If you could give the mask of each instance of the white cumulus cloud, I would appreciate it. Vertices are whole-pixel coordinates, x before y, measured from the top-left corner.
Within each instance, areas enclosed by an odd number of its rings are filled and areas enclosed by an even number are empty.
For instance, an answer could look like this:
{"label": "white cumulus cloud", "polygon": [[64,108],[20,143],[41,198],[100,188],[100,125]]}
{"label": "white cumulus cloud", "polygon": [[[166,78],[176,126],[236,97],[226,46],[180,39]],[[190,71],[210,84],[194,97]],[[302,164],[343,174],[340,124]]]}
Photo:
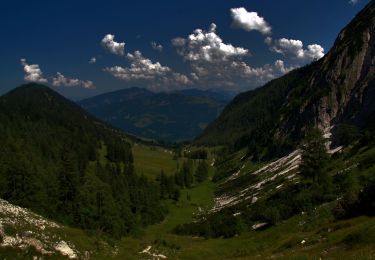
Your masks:
{"label": "white cumulus cloud", "polygon": [[216,32],[216,26],[213,22],[207,32],[201,29],[197,29],[185,39],[181,38],[175,38],[174,41],[176,47],[179,47],[178,52],[183,56],[185,60],[192,61],[202,61],[213,62],[218,61],[227,60],[234,57],[240,57],[244,56],[249,55],[249,51],[247,49],[240,47],[235,47],[231,44],[224,43],[220,36]]}
{"label": "white cumulus cloud", "polygon": [[317,44],[311,44],[313,45],[308,45],[306,50],[304,51],[305,57],[310,59],[311,60],[316,60],[321,58],[325,55],[324,52],[324,48],[321,46]]}
{"label": "white cumulus cloud", "polygon": [[255,30],[260,32],[265,35],[270,34],[272,29],[270,25],[266,22],[264,18],[259,16],[257,12],[248,12],[245,8],[241,7],[239,8],[234,8],[230,9],[231,15],[233,20],[232,24],[236,27],[241,28],[247,31],[250,31]]}
{"label": "white cumulus cloud", "polygon": [[95,87],[92,81],[87,80],[85,81],[77,79],[65,77],[64,75],[59,72],[57,72],[57,75],[53,79],[52,85],[55,86],[77,87],[82,87],[86,89],[94,89]]}
{"label": "white cumulus cloud", "polygon": [[302,60],[308,61],[317,60],[321,58],[325,55],[323,47],[317,44],[308,45],[306,49],[304,49],[303,41],[292,39],[282,38],[277,40],[273,40],[269,37],[265,38],[265,43],[270,46],[270,49],[275,52],[285,55],[291,55],[295,58]]}
{"label": "white cumulus cloud", "polygon": [[104,37],[101,41],[102,46],[107,50],[113,54],[121,56],[125,55],[124,54],[125,43],[123,42],[119,43],[119,42],[114,41],[115,35],[109,34],[108,34],[104,36]]}
{"label": "white cumulus cloud", "polygon": [[91,57],[89,61],[89,64],[93,64],[96,63],[96,57]]}
{"label": "white cumulus cloud", "polygon": [[157,42],[152,41],[151,43],[151,47],[155,50],[161,52],[163,51],[163,46],[160,44],[155,43]]}
{"label": "white cumulus cloud", "polygon": [[25,73],[24,80],[26,81],[42,83],[46,83],[47,81],[48,80],[43,77],[43,74],[38,64],[31,64],[29,65],[26,61],[26,59],[21,59],[20,61]]}

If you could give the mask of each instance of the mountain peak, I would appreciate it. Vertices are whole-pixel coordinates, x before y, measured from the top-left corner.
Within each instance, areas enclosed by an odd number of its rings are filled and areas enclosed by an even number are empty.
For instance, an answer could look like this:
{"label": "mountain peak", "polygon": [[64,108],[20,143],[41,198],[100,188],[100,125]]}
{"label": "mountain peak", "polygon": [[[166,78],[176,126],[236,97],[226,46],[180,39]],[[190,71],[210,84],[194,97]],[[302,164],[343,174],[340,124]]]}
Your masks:
{"label": "mountain peak", "polygon": [[36,83],[28,83],[24,84],[11,90],[7,93],[4,95],[19,93],[21,92],[33,90],[34,91],[51,91],[55,92],[52,89],[45,85]]}

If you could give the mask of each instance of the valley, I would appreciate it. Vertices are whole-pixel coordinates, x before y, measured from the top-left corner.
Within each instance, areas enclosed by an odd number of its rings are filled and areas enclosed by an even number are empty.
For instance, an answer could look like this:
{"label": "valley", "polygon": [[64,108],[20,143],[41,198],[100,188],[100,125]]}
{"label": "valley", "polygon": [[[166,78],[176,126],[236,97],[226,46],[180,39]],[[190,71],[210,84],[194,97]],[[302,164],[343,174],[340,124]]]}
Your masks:
{"label": "valley", "polygon": [[[113,34],[107,34],[100,43],[107,52],[127,60],[131,67],[106,67],[101,70],[125,81],[137,80],[141,83],[152,78],[153,84],[147,87],[131,87],[98,95],[76,102],[71,101],[53,88],[64,84],[69,87],[81,85],[87,90],[94,87],[93,82],[66,78],[59,71],[50,88],[38,65],[21,60],[27,83],[12,89],[0,97],[0,259],[99,259],[208,259],[375,259],[375,1],[370,1],[339,33],[331,49],[326,54],[320,45],[309,45],[304,50],[301,41],[284,39],[276,40],[271,37],[271,27],[256,12],[248,13],[245,8],[231,8],[232,28],[242,27],[260,32],[269,51],[282,54],[286,43],[301,45],[297,58],[312,58],[302,66],[288,70],[280,59],[275,64],[284,71],[280,77],[271,77],[263,86],[233,95],[234,91],[216,89],[217,80],[208,90],[184,87],[209,76],[208,71],[230,90],[234,83],[229,81],[229,72],[235,69],[236,81],[246,80],[242,77],[248,73],[258,76],[265,71],[269,74],[276,72],[272,64],[259,69],[250,68],[241,57],[250,54],[247,49],[225,44],[217,34],[216,24],[212,23],[207,31],[197,29],[187,38],[173,38],[171,43],[194,70],[187,77],[147,58],[139,51],[125,53],[125,42],[115,42]],[[258,18],[257,28],[244,27],[245,21],[237,16],[244,15]],[[172,91],[153,91],[149,90],[172,83],[179,85]],[[151,41],[151,48],[161,56],[164,46]],[[90,59],[89,64],[93,67],[104,58],[99,55]],[[209,42],[200,49],[201,42]]]}

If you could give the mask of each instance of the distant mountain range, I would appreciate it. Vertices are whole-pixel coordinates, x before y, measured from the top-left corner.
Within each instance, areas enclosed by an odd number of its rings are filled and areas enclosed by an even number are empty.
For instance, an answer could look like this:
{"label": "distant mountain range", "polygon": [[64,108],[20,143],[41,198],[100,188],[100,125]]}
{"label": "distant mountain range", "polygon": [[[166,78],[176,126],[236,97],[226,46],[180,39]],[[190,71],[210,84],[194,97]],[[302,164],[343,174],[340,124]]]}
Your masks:
{"label": "distant mountain range", "polygon": [[216,91],[193,89],[189,89],[166,93],[155,93],[143,88],[132,87],[132,88],[125,89],[103,94],[80,101],[77,103],[93,115],[110,124],[129,133],[134,135],[151,139],[160,140],[164,142],[174,142],[190,140],[201,133],[209,123],[213,121],[220,113],[224,107],[234,95],[234,93],[221,91]]}

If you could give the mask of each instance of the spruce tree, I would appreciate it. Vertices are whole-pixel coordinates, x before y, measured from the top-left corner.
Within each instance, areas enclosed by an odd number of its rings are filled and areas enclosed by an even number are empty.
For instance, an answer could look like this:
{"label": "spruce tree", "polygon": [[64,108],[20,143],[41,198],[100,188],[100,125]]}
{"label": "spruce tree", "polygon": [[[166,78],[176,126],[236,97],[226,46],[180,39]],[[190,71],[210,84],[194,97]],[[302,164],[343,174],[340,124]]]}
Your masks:
{"label": "spruce tree", "polygon": [[202,182],[206,180],[207,180],[208,176],[208,165],[206,161],[205,160],[201,160],[203,161],[200,161],[197,167],[195,175],[197,182]]}
{"label": "spruce tree", "polygon": [[164,172],[165,171],[161,170],[160,177],[160,197],[163,198],[167,198],[168,196],[168,181],[167,177]]}
{"label": "spruce tree", "polygon": [[185,186],[189,188],[190,187],[191,187],[194,181],[194,178],[192,170],[192,161],[190,160],[183,162],[182,170],[182,174],[183,172]]}
{"label": "spruce tree", "polygon": [[325,144],[326,140],[324,139],[322,131],[314,128],[308,131],[301,147],[302,151],[302,161],[300,169],[301,171],[301,175],[306,179],[315,183],[321,184],[324,182],[329,182],[329,177],[325,168],[329,160],[329,158]]}

